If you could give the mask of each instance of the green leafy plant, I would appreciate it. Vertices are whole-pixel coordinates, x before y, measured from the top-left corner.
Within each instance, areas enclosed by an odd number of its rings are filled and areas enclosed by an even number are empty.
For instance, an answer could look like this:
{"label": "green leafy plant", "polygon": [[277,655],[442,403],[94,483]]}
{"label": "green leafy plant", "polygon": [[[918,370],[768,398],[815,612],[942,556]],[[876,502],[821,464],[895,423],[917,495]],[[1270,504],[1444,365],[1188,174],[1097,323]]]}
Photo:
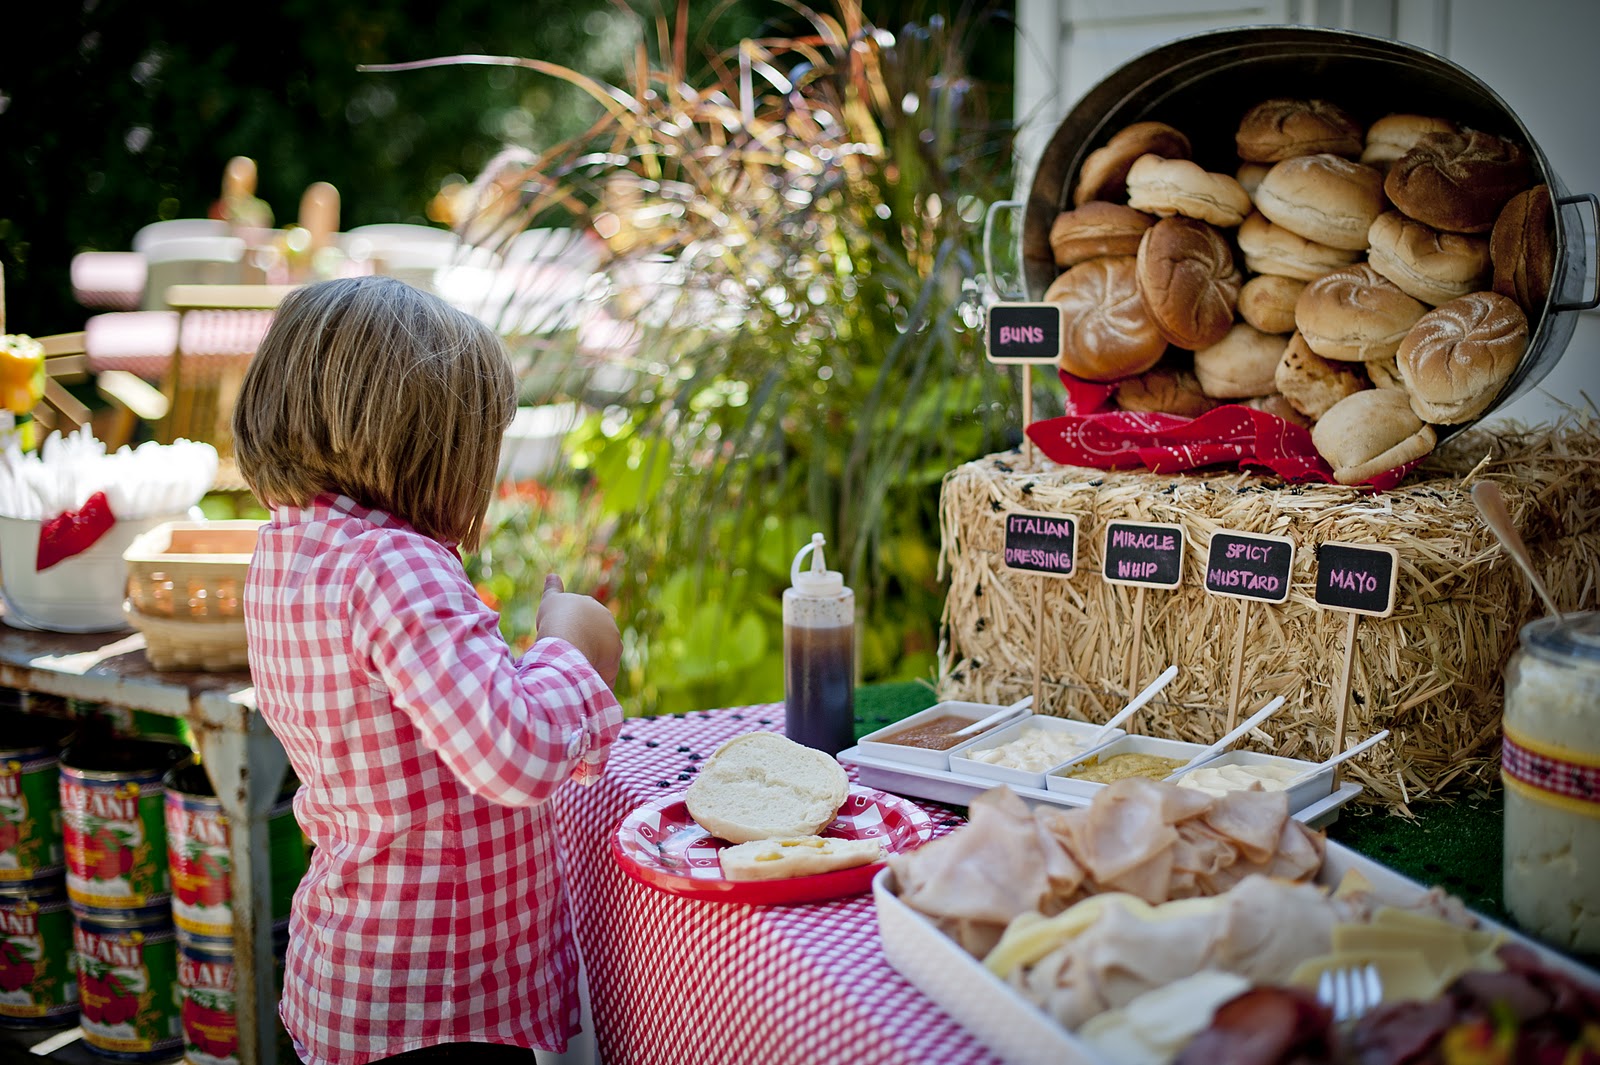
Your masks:
{"label": "green leafy plant", "polygon": [[[1009,123],[991,116],[988,90],[971,75],[970,61],[990,24],[984,10],[911,22],[890,32],[869,23],[860,0],[838,0],[829,14],[792,4],[799,32],[750,37],[708,52],[703,66],[691,71],[688,5],[655,20],[622,86],[549,63],[512,57],[452,57],[386,69],[457,63],[515,64],[583,88],[598,106],[587,131],[533,157],[498,184],[512,191],[476,220],[484,239],[505,248],[518,232],[556,225],[592,230],[606,245],[598,282],[577,328],[521,312],[514,347],[530,385],[529,402],[575,393],[596,411],[567,441],[573,471],[597,487],[584,497],[609,524],[605,544],[617,559],[611,583],[629,640],[624,687],[647,713],[781,698],[781,597],[793,553],[819,530],[861,605],[863,679],[907,679],[932,674],[944,593],[936,571],[938,482],[949,468],[999,447],[1018,420],[1013,382],[983,360],[978,233],[986,205],[1009,191]],[[504,566],[518,548],[493,539],[489,546]],[[606,322],[613,342],[599,346],[589,329]]]}

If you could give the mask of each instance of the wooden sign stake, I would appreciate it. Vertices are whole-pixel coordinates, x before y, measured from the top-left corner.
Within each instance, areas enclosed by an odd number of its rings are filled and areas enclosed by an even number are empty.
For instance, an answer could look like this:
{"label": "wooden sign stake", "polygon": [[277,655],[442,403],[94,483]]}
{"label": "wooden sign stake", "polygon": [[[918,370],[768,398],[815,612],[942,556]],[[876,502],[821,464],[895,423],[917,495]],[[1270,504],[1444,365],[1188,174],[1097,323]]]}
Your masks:
{"label": "wooden sign stake", "polygon": [[[1356,645],[1358,621],[1363,614],[1383,618],[1394,611],[1398,572],[1398,552],[1394,547],[1331,542],[1320,544],[1317,551],[1318,568],[1315,601],[1324,609],[1345,611],[1347,615],[1343,656],[1335,691],[1335,725],[1332,752],[1335,756],[1343,751]],[[1334,783],[1337,788],[1342,769],[1336,769]]]}
{"label": "wooden sign stake", "polygon": [[1007,512],[1002,519],[1002,563],[1007,569],[1035,575],[1033,670],[1033,706],[1036,713],[1043,712],[1043,631],[1046,581],[1051,578],[1068,579],[1076,572],[1077,544],[1077,522],[1071,517],[1023,512]]}
{"label": "wooden sign stake", "polygon": [[1236,724],[1241,695],[1244,652],[1246,647],[1251,608],[1251,599],[1240,599],[1239,621],[1232,663],[1229,705],[1227,723],[1227,731],[1231,732]]}
{"label": "wooden sign stake", "polygon": [[1034,670],[1033,687],[1033,708],[1035,713],[1043,713],[1042,690],[1043,677],[1042,666],[1042,651],[1045,590],[1047,578],[1041,576],[1036,579],[1036,591],[1034,616],[1035,636],[1033,655]]}
{"label": "wooden sign stake", "polygon": [[1146,590],[1145,586],[1140,586],[1135,593],[1133,612],[1131,645],[1125,667],[1125,689],[1132,693],[1134,680],[1142,649],[1142,632],[1145,608]]}
{"label": "wooden sign stake", "polygon": [[[1022,414],[1025,463],[1030,470],[1034,462],[1034,445],[1026,430],[1033,420],[1033,403],[1032,364],[1023,364],[1022,373],[1022,385],[1023,399]],[[1036,697],[1036,707],[1038,702]]]}

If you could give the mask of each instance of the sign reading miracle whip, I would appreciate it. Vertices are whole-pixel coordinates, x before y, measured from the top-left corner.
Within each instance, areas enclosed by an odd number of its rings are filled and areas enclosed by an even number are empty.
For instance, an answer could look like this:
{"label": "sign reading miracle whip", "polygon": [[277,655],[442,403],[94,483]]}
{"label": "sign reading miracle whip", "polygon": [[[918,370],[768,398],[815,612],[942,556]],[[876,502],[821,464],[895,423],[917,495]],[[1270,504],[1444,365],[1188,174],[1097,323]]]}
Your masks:
{"label": "sign reading miracle whip", "polygon": [[1103,577],[1107,582],[1170,589],[1178,587],[1181,582],[1185,534],[1181,526],[1166,524],[1146,524],[1112,520],[1107,526],[1103,558]]}

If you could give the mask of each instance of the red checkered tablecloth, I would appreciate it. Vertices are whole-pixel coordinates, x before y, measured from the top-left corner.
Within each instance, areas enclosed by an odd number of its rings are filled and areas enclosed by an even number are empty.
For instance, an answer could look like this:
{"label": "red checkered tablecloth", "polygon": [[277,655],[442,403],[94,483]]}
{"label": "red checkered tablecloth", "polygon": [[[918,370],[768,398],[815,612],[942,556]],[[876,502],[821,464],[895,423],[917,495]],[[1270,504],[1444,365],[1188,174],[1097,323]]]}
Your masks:
{"label": "red checkered tablecloth", "polygon": [[[592,788],[564,787],[557,799],[563,861],[588,980],[600,1056],[603,1061],[667,1065],[816,1065],[844,1061],[857,1065],[994,1065],[999,1060],[893,969],[884,956],[871,894],[823,903],[764,907],[684,899],[640,884],[623,873],[610,852],[611,837],[624,816],[642,804],[686,789],[700,763],[724,740],[746,731],[784,729],[781,704],[629,720],[613,748],[604,779]],[[938,804],[924,804],[939,836],[962,822]]]}

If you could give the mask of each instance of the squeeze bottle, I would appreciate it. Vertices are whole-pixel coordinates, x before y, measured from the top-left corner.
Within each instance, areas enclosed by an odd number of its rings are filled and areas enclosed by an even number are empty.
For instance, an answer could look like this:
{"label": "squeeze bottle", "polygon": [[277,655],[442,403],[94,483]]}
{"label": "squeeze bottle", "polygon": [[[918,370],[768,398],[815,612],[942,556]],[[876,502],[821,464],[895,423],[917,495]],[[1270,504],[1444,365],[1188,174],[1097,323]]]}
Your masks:
{"label": "squeeze bottle", "polygon": [[[789,739],[833,755],[853,744],[854,649],[854,597],[839,571],[827,570],[823,552],[824,536],[819,532],[793,558],[790,587],[783,596],[786,733]],[[808,551],[812,555],[810,569],[800,568]]]}

